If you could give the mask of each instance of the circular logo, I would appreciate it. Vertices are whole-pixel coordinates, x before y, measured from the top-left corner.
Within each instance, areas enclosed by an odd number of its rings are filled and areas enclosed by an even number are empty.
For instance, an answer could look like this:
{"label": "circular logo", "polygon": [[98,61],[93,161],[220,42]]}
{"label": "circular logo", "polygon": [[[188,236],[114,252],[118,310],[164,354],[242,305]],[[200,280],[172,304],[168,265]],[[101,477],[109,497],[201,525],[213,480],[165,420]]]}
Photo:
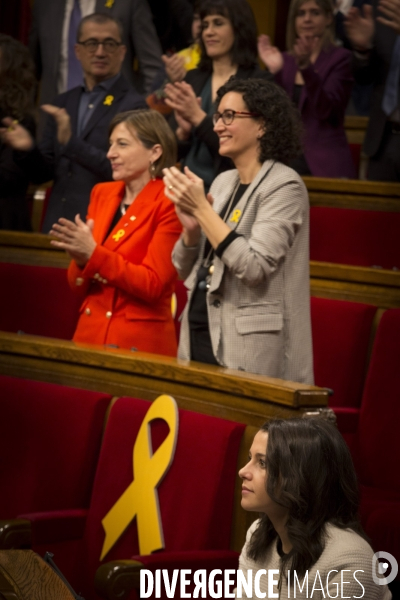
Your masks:
{"label": "circular logo", "polygon": [[[374,583],[378,585],[386,585],[392,582],[396,577],[398,573],[398,565],[397,561],[393,555],[387,552],[383,551],[379,551],[374,554],[372,560],[372,575]],[[385,559],[380,561],[377,559]]]}

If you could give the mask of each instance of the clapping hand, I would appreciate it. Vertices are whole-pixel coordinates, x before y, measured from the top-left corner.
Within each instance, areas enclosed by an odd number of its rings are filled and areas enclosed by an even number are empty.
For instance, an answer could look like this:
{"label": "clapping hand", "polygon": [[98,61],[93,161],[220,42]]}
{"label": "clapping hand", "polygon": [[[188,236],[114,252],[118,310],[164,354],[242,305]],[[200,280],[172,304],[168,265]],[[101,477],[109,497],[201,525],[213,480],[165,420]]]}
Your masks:
{"label": "clapping hand", "polygon": [[344,22],[347,35],[354,49],[363,51],[371,48],[375,30],[372,6],[364,4],[362,12],[356,7],[352,7],[348,12]]}
{"label": "clapping hand", "polygon": [[74,259],[78,266],[82,268],[85,266],[95,250],[96,244],[92,234],[94,222],[91,218],[86,223],[82,221],[79,214],[75,217],[74,222],[61,217],[53,226],[49,234],[58,239],[56,240],[51,240],[51,244],[56,247],[66,250],[72,259]]}
{"label": "clapping hand", "polygon": [[379,22],[391,28],[398,34],[400,34],[400,0],[380,0],[378,6],[378,11],[385,16],[378,15],[377,19]]}
{"label": "clapping hand", "polygon": [[283,67],[284,62],[282,54],[276,46],[272,46],[269,36],[263,34],[259,36],[257,45],[258,47],[258,53],[261,60],[272,74],[275,74],[280,71]]}
{"label": "clapping hand", "polygon": [[71,123],[70,117],[67,111],[63,108],[49,104],[45,104],[41,106],[42,110],[54,118],[57,126],[57,138],[58,142],[62,145],[66,145],[68,142],[72,134]]}
{"label": "clapping hand", "polygon": [[293,52],[296,63],[299,69],[305,69],[310,65],[313,52],[317,49],[320,43],[320,38],[316,37],[307,37],[298,37],[295,42],[293,48]]}
{"label": "clapping hand", "polygon": [[29,131],[16,120],[14,120],[10,117],[5,117],[2,121],[5,127],[0,128],[0,134],[3,141],[15,150],[22,151],[30,151],[34,146],[34,141]]}
{"label": "clapping hand", "polygon": [[162,55],[162,59],[165,66],[166,72],[169,79],[172,82],[182,81],[186,75],[185,62],[183,57],[177,54],[174,54],[170,56],[166,55]]}
{"label": "clapping hand", "polygon": [[201,109],[201,100],[198,99],[191,85],[184,81],[183,81],[172,84],[166,84],[165,89],[166,96],[165,103],[169,106],[181,117],[195,127],[199,125],[207,114]]}

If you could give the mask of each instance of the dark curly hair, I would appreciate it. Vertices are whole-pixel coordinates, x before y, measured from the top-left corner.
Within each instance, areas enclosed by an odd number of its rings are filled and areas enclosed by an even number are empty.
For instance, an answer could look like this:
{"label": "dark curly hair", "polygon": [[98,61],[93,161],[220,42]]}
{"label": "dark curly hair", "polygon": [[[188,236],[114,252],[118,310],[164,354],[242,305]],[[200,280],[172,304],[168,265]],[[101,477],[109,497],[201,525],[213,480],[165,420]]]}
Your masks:
{"label": "dark curly hair", "polygon": [[[257,27],[254,15],[252,9],[246,0],[203,0],[199,6],[199,12],[201,20],[210,15],[220,15],[229,19],[234,31],[234,43],[231,52],[232,64],[245,68],[251,68],[257,63]],[[201,57],[198,65],[198,69],[212,71],[212,59],[208,57],[202,37],[200,37],[199,45],[200,43]]]}
{"label": "dark curly hair", "polygon": [[[359,500],[357,479],[349,449],[335,425],[321,418],[294,418],[283,420],[273,420],[263,425],[260,430],[268,433],[266,456],[266,490],[271,499],[281,506],[287,508],[289,514],[286,526],[288,536],[292,545],[292,551],[283,558],[282,573],[290,563],[290,569],[303,576],[321,556],[325,546],[324,533],[324,526],[328,522],[341,529],[348,528],[365,537],[358,519],[358,506]],[[255,561],[263,555],[277,534],[268,517],[264,514],[250,541],[248,553]]]}
{"label": "dark curly hair", "polygon": [[263,79],[239,79],[234,76],[229,79],[227,83],[218,89],[216,103],[218,107],[223,96],[229,92],[237,92],[241,94],[248,110],[259,115],[265,125],[265,131],[260,140],[260,153],[259,157],[261,163],[269,159],[287,164],[301,153],[300,139],[302,131],[300,115],[287,94],[281,87],[274,83]]}
{"label": "dark curly hair", "polygon": [[0,34],[0,112],[1,116],[10,116],[19,120],[29,113],[33,112],[33,102],[34,92],[36,84],[34,63],[28,50],[24,45],[15,39],[8,35]]}

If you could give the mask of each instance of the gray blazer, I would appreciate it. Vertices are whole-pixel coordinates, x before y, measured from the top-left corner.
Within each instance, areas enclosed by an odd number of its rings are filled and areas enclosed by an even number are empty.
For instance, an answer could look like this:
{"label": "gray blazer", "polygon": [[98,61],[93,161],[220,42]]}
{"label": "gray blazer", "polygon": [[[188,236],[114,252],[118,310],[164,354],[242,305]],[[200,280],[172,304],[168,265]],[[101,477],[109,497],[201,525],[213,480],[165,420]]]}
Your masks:
{"label": "gray blazer", "polygon": [[[312,340],[311,336],[309,274],[309,205],[307,191],[300,177],[296,172],[280,163],[266,161],[234,210],[241,211],[238,219],[231,221],[231,215],[226,223],[242,237],[237,238],[226,248],[221,259],[214,257],[214,269],[207,297],[207,303],[210,333],[214,355],[222,366],[308,384],[313,384]],[[188,313],[191,295],[202,260],[205,238],[204,234],[196,248],[185,248],[180,238],[176,244],[172,255],[173,262],[188,289],[188,303],[183,313],[178,358],[190,359],[190,347]],[[238,171],[230,170],[218,176],[210,189],[217,213],[227,201],[238,184]]]}
{"label": "gray blazer", "polygon": [[[127,45],[127,50],[122,69],[123,74],[128,82],[140,92],[150,89],[152,81],[162,67],[161,54],[161,46],[154,26],[151,12],[147,0],[117,0],[107,9],[105,0],[96,0],[95,11],[107,14],[121,22],[124,34],[123,41]],[[34,0],[32,15],[32,24],[29,39],[29,47],[36,64],[37,76],[41,83],[40,88],[40,103],[52,102],[58,94],[57,86],[60,55],[60,49],[65,7],[65,0]],[[139,64],[139,73],[133,72],[133,63],[136,56]]]}

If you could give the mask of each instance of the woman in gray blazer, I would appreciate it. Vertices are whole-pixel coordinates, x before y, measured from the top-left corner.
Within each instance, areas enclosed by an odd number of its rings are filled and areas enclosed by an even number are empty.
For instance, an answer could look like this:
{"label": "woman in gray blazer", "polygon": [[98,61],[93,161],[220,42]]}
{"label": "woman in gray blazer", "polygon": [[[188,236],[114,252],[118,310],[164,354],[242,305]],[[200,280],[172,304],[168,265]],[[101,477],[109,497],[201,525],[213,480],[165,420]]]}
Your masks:
{"label": "woman in gray blazer", "polygon": [[183,314],[178,356],[185,358],[298,382],[313,383],[309,282],[309,206],[306,188],[298,174],[285,164],[300,152],[300,129],[298,116],[285,92],[275,84],[261,79],[241,80],[232,78],[218,91],[217,111],[214,116],[214,130],[219,137],[220,155],[232,158],[236,168],[219,175],[211,186],[210,193],[205,196],[203,182],[186,167],[183,174],[174,167],[164,170],[165,193],[174,202],[184,232],[173,250],[173,263],[189,291],[187,305]]}

